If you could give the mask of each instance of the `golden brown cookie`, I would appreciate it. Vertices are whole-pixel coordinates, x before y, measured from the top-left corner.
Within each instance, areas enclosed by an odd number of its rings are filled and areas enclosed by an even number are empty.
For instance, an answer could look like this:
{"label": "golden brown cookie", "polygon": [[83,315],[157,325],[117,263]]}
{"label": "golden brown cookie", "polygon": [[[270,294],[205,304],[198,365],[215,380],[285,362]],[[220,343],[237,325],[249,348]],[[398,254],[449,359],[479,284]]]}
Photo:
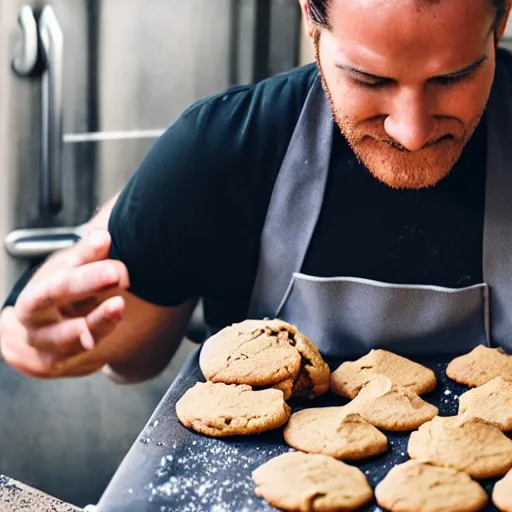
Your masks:
{"label": "golden brown cookie", "polygon": [[375,490],[375,496],[380,507],[393,512],[475,512],[481,510],[488,502],[487,494],[482,487],[465,473],[454,469],[438,467],[415,460],[411,460],[393,467],[386,477],[378,484]]}
{"label": "golden brown cookie", "polygon": [[288,511],[315,512],[345,511],[354,510],[369,502],[373,498],[373,493],[363,472],[357,468],[348,465],[331,457],[317,454],[307,454],[299,452],[290,452],[273,459],[259,467],[253,472],[252,476],[256,486],[255,491],[257,495],[279,509]]}
{"label": "golden brown cookie", "polygon": [[200,366],[205,378],[213,382],[222,382],[230,384],[245,384],[255,387],[274,387],[283,391],[286,399],[295,396],[314,398],[326,392],[329,387],[330,370],[322,358],[315,344],[294,326],[279,320],[247,320],[225,328],[204,342],[200,357]]}
{"label": "golden brown cookie", "polygon": [[419,395],[432,391],[436,386],[436,378],[433,371],[415,362],[386,350],[374,349],[356,361],[348,361],[341,364],[331,375],[331,388],[334,392],[351,399],[355,397],[363,386],[376,374],[381,374],[389,378],[394,385],[400,386]]}
{"label": "golden brown cookie", "polygon": [[477,479],[494,477],[502,475],[512,468],[512,441],[497,427],[477,419],[466,419],[456,416],[450,417],[437,417],[422,426],[410,436],[407,450],[410,457],[439,466],[449,467],[463,471]]}
{"label": "golden brown cookie", "polygon": [[512,430],[512,381],[507,381],[501,377],[497,377],[487,383],[464,393],[459,397],[459,413],[467,418],[479,418],[487,422],[495,425],[503,431],[508,431]]}
{"label": "golden brown cookie", "polygon": [[512,469],[503,479],[496,483],[493,492],[492,496],[493,502],[498,509],[502,512],[512,512]]}
{"label": "golden brown cookie", "polygon": [[387,438],[375,427],[356,414],[347,414],[344,407],[307,408],[292,415],[283,433],[286,443],[296,449],[309,453],[317,453],[327,455],[344,460],[358,460],[385,452],[387,448]]}
{"label": "golden brown cookie", "polygon": [[472,387],[476,387],[485,384],[495,378],[500,376],[504,378],[512,379],[512,357],[506,354],[502,349],[496,348],[490,348],[483,345],[479,345],[469,353],[454,359],[448,364],[446,371],[447,376],[455,381]]}
{"label": "golden brown cookie", "polygon": [[229,385],[221,383],[197,383],[183,395],[176,405],[176,414],[183,425],[206,435],[216,437],[255,434],[281,427],[288,421],[291,411],[285,401],[281,391],[273,389],[253,391],[251,387],[246,385]]}
{"label": "golden brown cookie", "polygon": [[416,394],[406,389],[393,385],[390,379],[381,375],[375,375],[368,383],[363,386],[359,393],[345,408],[347,412],[358,414],[374,426],[390,431],[407,431],[415,429],[422,424],[430,420],[438,414],[438,409],[434,406],[423,400]]}

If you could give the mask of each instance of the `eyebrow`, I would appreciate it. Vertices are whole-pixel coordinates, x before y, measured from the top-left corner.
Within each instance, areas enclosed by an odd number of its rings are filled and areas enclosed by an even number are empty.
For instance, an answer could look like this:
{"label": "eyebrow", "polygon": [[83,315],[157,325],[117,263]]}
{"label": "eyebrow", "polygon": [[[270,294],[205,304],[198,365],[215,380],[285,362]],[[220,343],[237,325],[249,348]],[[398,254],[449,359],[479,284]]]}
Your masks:
{"label": "eyebrow", "polygon": [[[474,62],[467,66],[451,73],[441,75],[431,78],[451,78],[467,74],[481,66],[488,58],[488,56],[484,55]],[[393,80],[392,78],[375,75],[364,71],[355,67],[341,64],[335,64],[339,69],[350,72],[355,73],[374,80]]]}

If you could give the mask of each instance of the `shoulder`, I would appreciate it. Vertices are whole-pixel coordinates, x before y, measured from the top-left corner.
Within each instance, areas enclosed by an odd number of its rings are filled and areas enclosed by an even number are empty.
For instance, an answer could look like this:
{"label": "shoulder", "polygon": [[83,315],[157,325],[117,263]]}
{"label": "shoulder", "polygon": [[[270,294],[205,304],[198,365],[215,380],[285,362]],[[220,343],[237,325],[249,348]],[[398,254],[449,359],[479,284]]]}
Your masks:
{"label": "shoulder", "polygon": [[[185,193],[204,187],[224,185],[232,189],[247,190],[260,195],[264,203],[272,188],[308,93],[318,73],[316,65],[311,64],[267,79],[252,85],[232,87],[220,94],[203,99],[190,106],[166,131],[154,145],[142,163],[133,180],[140,185],[148,183],[154,195],[165,195],[170,187]],[[155,180],[163,186],[154,190]]]}
{"label": "shoulder", "polygon": [[201,100],[189,107],[165,132],[154,144],[123,192],[121,199],[128,194],[151,194],[150,200],[166,197],[170,189],[191,192],[201,186],[224,184],[234,177],[247,183],[253,180],[255,173],[266,173],[268,168],[280,165],[309,90],[317,74],[316,65],[307,65],[251,85],[232,87],[224,92]]}
{"label": "shoulder", "polygon": [[233,86],[216,95],[205,98],[195,103],[184,112],[184,116],[197,115],[207,113],[224,112],[239,108],[243,110],[246,115],[257,114],[264,115],[269,113],[274,108],[301,109],[310,88],[318,72],[316,64],[310,64],[266,79],[254,84]]}
{"label": "shoulder", "polygon": [[250,85],[232,87],[221,93],[198,101],[185,110],[154,144],[138,170],[134,179],[140,182],[147,176],[153,182],[155,174],[160,174],[165,181],[174,181],[177,174],[185,174],[192,179],[206,180],[213,175],[218,178],[218,173],[229,174],[231,169],[243,167],[248,173],[260,163],[264,163],[264,169],[281,163],[308,93],[318,73],[316,64],[310,64]]}
{"label": "shoulder", "polygon": [[154,144],[120,195],[110,217],[109,228],[112,238],[112,256],[123,261],[128,268],[132,292],[150,302],[165,305],[177,305],[208,290],[226,289],[226,283],[245,283],[251,271],[256,247],[275,179],[309,90],[317,73],[316,67],[309,65],[252,85],[233,87],[221,94],[201,100],[187,109]]}
{"label": "shoulder", "polygon": [[178,123],[194,130],[194,135],[204,137],[203,142],[213,146],[217,151],[226,145],[229,136],[229,149],[234,150],[247,150],[246,146],[252,146],[256,137],[260,145],[267,140],[276,142],[276,137],[287,143],[295,126],[310,88],[318,72],[316,65],[310,64],[250,85],[232,87],[220,94],[199,101],[186,110]]}

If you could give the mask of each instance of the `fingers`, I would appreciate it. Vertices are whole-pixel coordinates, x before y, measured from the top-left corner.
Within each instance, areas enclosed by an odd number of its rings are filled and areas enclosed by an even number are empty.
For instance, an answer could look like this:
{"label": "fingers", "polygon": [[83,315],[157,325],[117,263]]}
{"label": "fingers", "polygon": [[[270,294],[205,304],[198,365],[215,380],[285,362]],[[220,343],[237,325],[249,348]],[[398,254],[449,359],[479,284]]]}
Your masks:
{"label": "fingers", "polygon": [[39,351],[28,344],[26,330],[18,321],[13,307],[4,309],[0,317],[0,352],[5,362],[19,371],[32,377],[43,378],[52,376],[52,368],[60,363],[63,359],[56,355]]}
{"label": "fingers", "polygon": [[117,296],[109,299],[104,302],[85,318],[72,318],[44,326],[28,329],[28,344],[38,350],[67,357],[75,355],[85,350],[91,350],[105,337],[113,331],[123,316],[125,304],[122,297]]}
{"label": "fingers", "polygon": [[108,259],[111,240],[107,231],[95,231],[71,248],[56,255],[45,264],[22,292],[13,308],[6,308],[0,315],[0,351],[6,362],[23,373],[34,377],[49,378],[62,374],[62,368],[69,362],[86,358],[91,368],[100,368],[105,363],[101,354],[97,355],[94,347],[114,330],[123,317],[125,306],[121,291],[130,287],[127,269],[122,262]]}
{"label": "fingers", "polygon": [[87,316],[86,321],[88,329],[80,334],[80,342],[84,349],[93,349],[100,340],[107,336],[112,332],[123,317],[125,308],[125,303],[122,297],[117,296],[109,299],[104,302]]}
{"label": "fingers", "polygon": [[[16,303],[16,312],[20,321],[28,327],[42,325],[40,323],[59,322],[55,309],[62,305],[68,306],[74,302],[94,304],[91,300],[101,292],[117,288],[126,289],[129,285],[129,279],[127,270],[124,264],[118,261],[110,260],[105,260],[87,264],[77,268],[64,268],[58,271],[52,276],[37,282],[29,284],[20,295]],[[45,310],[53,310],[50,318],[43,314]]]}
{"label": "fingers", "polygon": [[[26,329],[18,320],[14,308],[6,308],[0,317],[0,353],[7,363],[21,372],[32,377],[45,378],[59,376],[62,366],[73,357],[92,349],[114,330],[123,316],[125,305],[123,297],[112,297],[103,303],[85,318],[70,319],[59,323],[32,330]],[[94,363],[99,369],[104,363],[95,361]]]}

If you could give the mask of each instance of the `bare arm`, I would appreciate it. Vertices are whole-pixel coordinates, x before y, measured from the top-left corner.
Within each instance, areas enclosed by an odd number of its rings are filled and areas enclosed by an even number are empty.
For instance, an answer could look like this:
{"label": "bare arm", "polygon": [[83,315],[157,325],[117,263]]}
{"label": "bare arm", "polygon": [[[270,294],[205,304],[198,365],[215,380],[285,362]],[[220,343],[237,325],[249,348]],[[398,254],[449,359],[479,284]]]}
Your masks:
{"label": "bare arm", "polygon": [[163,370],[178,347],[195,306],[195,300],[173,308],[156,306],[140,299],[126,291],[129,286],[129,278],[125,267],[121,262],[108,259],[111,238],[106,230],[111,212],[118,196],[106,203],[88,224],[85,237],[73,247],[56,253],[45,262],[22,292],[14,308],[6,308],[0,317],[0,349],[6,362],[27,375],[42,378],[85,375],[103,369],[107,375],[118,382],[135,382],[151,378]]}
{"label": "bare arm", "polygon": [[87,224],[86,235],[96,229],[108,229],[108,225],[111,213],[116,203],[119,196],[119,193],[110,199],[102,206],[98,209],[94,215]]}

